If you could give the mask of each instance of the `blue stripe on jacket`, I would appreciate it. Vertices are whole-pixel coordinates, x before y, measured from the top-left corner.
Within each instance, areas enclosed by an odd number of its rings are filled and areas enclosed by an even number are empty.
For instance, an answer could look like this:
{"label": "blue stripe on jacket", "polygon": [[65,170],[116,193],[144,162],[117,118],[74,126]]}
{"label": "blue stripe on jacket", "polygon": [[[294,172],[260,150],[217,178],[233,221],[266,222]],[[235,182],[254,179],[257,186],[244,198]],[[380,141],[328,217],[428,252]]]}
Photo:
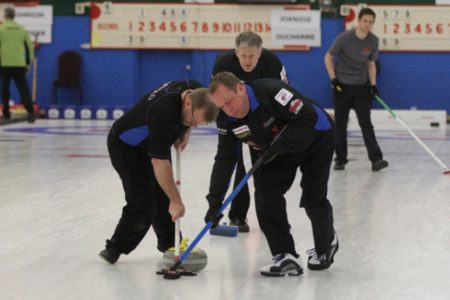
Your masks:
{"label": "blue stripe on jacket", "polygon": [[331,129],[331,125],[330,122],[327,117],[325,112],[321,109],[315,105],[313,103],[313,106],[318,116],[318,117],[317,121],[315,125],[315,129],[319,131],[326,131]]}
{"label": "blue stripe on jacket", "polygon": [[133,128],[122,133],[119,137],[123,142],[131,146],[136,146],[140,144],[149,134],[148,126],[147,125],[139,127]]}

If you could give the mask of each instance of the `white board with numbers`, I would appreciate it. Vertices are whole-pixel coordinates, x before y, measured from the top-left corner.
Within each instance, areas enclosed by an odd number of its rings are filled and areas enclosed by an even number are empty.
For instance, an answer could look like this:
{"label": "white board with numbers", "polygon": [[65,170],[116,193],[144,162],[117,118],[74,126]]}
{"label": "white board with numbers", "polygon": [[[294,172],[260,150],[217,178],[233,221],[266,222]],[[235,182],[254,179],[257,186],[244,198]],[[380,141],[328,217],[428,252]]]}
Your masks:
{"label": "white board with numbers", "polygon": [[[405,5],[371,5],[370,8],[374,10],[376,14],[376,19],[372,32],[378,36],[380,43],[380,50],[391,51],[429,51],[450,52],[450,7],[442,6],[437,6],[415,5],[411,6]],[[341,8],[341,14],[345,16],[345,26],[347,30],[357,25],[357,17],[361,7],[356,5],[343,5]]]}
{"label": "white board with numbers", "polygon": [[236,35],[244,31],[254,31],[261,35],[264,47],[274,50],[302,50],[309,49],[304,45],[271,45],[271,10],[294,9],[309,10],[309,5],[296,4],[288,5],[245,5],[225,4],[221,5],[197,4],[161,4],[104,2],[102,3],[91,3],[91,48],[168,49],[228,49],[233,47]]}

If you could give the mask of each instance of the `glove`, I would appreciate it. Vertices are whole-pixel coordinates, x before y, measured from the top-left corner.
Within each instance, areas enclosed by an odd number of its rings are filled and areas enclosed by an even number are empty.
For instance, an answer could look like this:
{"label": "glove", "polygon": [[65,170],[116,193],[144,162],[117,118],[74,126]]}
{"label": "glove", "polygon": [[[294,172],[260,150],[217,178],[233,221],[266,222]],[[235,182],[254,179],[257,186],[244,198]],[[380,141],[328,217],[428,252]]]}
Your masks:
{"label": "glove", "polygon": [[331,86],[334,91],[338,93],[342,92],[342,85],[337,79],[333,79],[331,82]]}
{"label": "glove", "polygon": [[217,215],[220,209],[222,203],[219,201],[218,201],[214,203],[212,202],[210,202],[209,206],[210,206],[204,218],[205,223],[207,223],[210,221],[211,221],[213,225],[212,224],[211,228],[216,228],[219,224],[220,220],[223,216],[223,214],[222,213],[218,215]]}
{"label": "glove", "polygon": [[379,98],[379,92],[376,85],[374,85],[370,87],[370,95],[373,97],[378,96]]}

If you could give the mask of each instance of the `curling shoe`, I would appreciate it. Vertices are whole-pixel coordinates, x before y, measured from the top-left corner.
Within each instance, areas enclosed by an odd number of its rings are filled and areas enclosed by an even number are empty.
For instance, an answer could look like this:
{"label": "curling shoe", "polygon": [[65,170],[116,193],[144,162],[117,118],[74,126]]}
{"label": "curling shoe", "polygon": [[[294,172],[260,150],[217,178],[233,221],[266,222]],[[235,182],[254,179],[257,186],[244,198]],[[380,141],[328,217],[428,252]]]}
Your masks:
{"label": "curling shoe", "polygon": [[244,233],[248,233],[250,230],[249,231],[249,226],[246,219],[241,219],[237,218],[235,219],[230,220],[230,226],[233,226],[238,227],[238,232]]}
{"label": "curling shoe", "polygon": [[385,168],[389,165],[387,161],[381,159],[373,162],[372,163],[372,171],[377,172],[375,171],[380,171],[380,170]]}
{"label": "curling shoe", "polygon": [[121,254],[119,251],[119,250],[112,248],[106,248],[100,252],[99,255],[103,260],[111,264],[115,264],[118,260]]}
{"label": "curling shoe", "polygon": [[281,254],[275,255],[272,259],[273,263],[262,268],[261,271],[261,275],[265,276],[274,277],[282,277],[286,275],[293,276],[298,276],[303,274],[303,269],[301,265],[301,258],[296,258],[291,254],[287,253],[285,254]]}
{"label": "curling shoe", "polygon": [[35,123],[36,119],[36,116],[34,112],[33,113],[29,113],[27,117],[27,122],[30,123]]}
{"label": "curling shoe", "polygon": [[329,268],[334,261],[334,256],[338,250],[339,248],[339,244],[338,239],[336,233],[335,236],[329,251],[325,253],[320,255],[316,253],[315,248],[311,249],[307,251],[308,257],[308,268],[311,270],[324,270]]}
{"label": "curling shoe", "polygon": [[335,161],[334,170],[345,170],[345,166],[347,162],[345,161],[339,160],[337,160]]}

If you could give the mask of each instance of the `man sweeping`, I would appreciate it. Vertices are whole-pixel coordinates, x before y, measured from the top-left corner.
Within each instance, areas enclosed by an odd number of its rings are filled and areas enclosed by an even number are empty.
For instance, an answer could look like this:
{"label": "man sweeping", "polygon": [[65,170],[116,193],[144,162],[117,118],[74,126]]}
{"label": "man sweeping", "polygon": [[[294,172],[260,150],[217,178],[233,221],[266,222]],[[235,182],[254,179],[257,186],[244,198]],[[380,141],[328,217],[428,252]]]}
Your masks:
{"label": "man sweeping", "polygon": [[[269,276],[299,275],[303,273],[300,257],[296,251],[288,220],[284,195],[289,189],[294,181],[298,168],[303,174],[301,181],[302,193],[300,206],[304,207],[312,225],[315,248],[308,251],[308,268],[312,270],[321,270],[329,268],[338,249],[338,241],[334,230],[332,206],[327,198],[327,187],[334,146],[332,122],[326,112],[315,103],[278,79],[262,79],[246,84],[229,72],[216,74],[208,88],[212,100],[226,115],[217,122],[219,129],[219,142],[211,177],[210,188],[226,189],[228,176],[239,158],[239,153],[235,150],[238,143],[244,142],[266,157],[264,164],[254,172],[256,210],[259,224],[266,237],[274,261],[261,269],[261,275]],[[209,199],[209,209],[206,214],[205,221],[217,225],[222,215],[218,215],[223,199]],[[273,145],[269,146],[274,139],[285,127],[284,131]]]}

